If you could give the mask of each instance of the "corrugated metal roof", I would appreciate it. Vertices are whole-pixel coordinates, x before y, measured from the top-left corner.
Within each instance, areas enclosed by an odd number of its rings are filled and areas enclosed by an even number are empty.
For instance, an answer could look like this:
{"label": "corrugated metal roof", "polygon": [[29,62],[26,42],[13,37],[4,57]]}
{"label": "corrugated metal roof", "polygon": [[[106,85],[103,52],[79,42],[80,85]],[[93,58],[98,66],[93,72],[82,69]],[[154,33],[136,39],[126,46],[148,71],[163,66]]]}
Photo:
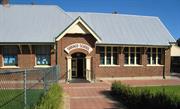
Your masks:
{"label": "corrugated metal roof", "polygon": [[123,44],[142,45],[169,45],[169,42],[175,42],[174,38],[173,38],[164,25],[163,25],[158,17],[142,16],[132,15],[116,14],[96,13],[75,12],[67,12],[71,17],[75,19],[79,16],[86,21],[86,22],[102,39],[102,43],[109,44],[113,43],[114,44]]}
{"label": "corrugated metal roof", "polygon": [[63,31],[65,27],[66,27],[72,22],[72,18],[67,15],[64,11],[57,6],[49,5],[14,5],[4,6],[0,5],[0,42],[54,42],[56,37]]}
{"label": "corrugated metal roof", "polygon": [[68,27],[76,18],[80,16],[97,34],[102,39],[102,43],[107,44],[127,44],[150,45],[169,45],[169,42],[175,42],[174,38],[173,38],[165,27],[157,17],[149,17],[129,15],[115,14],[93,13],[71,12],[65,12],[57,6],[51,5],[14,5],[4,6],[0,5],[0,43],[19,42],[55,42],[54,38],[56,37]]}

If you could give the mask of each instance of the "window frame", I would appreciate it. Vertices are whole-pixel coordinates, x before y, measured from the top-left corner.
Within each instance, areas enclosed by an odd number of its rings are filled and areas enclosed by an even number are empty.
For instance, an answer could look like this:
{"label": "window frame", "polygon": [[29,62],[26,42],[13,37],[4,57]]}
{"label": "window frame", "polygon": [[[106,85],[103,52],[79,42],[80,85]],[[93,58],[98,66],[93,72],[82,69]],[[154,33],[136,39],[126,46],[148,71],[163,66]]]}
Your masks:
{"label": "window frame", "polygon": [[[159,48],[158,48],[151,47],[147,49],[150,49],[150,57],[148,57],[148,52],[146,52],[147,58],[147,62],[148,62],[147,65],[148,66],[159,66],[163,65],[162,60],[163,55],[162,57],[163,51],[162,53],[163,49],[163,48]],[[155,60],[155,64],[153,64],[153,55],[156,55]],[[161,58],[160,59],[161,59],[161,63],[160,64],[158,58],[159,60],[159,55],[160,54],[161,54]],[[150,64],[148,61],[148,58],[150,58]],[[156,49],[154,54],[153,49]],[[160,49],[160,53],[159,53],[159,49]]]}
{"label": "window frame", "polygon": [[[119,52],[118,49],[120,48],[118,46],[100,46],[99,49],[102,47],[104,48],[104,52],[103,53],[104,53],[104,64],[103,64],[100,62],[100,66],[119,66],[119,60],[118,59],[119,59],[119,55],[118,54],[119,54]],[[114,64],[114,51],[113,50],[114,50],[114,48],[117,48],[117,52],[115,52],[115,53],[117,53],[117,64]],[[110,47],[110,64],[107,63],[107,54],[108,54],[107,48]],[[100,55],[102,52],[100,51]],[[101,59],[101,56],[100,56],[100,59]],[[101,60],[100,61],[101,61]]]}
{"label": "window frame", "polygon": [[[49,46],[47,45],[40,45],[36,46],[35,47],[35,67],[36,67],[43,66],[41,67],[46,66],[51,66],[51,48],[49,44]],[[49,63],[47,64],[38,64],[37,61],[37,56],[41,56],[39,55],[45,56],[46,55],[47,56],[48,54],[49,58]],[[37,51],[38,47],[41,49],[44,47],[47,49],[46,47],[50,48],[49,49],[49,53],[44,54],[46,53],[37,53]]]}
{"label": "window frame", "polygon": [[[141,62],[141,47],[125,47],[124,49],[127,48],[128,49],[128,60],[127,61],[128,63],[125,62],[125,56],[124,59],[124,66],[141,66],[142,65]],[[137,49],[138,48],[140,49],[139,55],[140,53],[140,61],[138,65],[137,63],[137,52],[138,54]],[[134,60],[132,64],[131,61],[131,57],[132,59],[131,54],[135,55],[134,56],[133,59],[134,57],[133,61]],[[133,48],[134,50],[134,51],[132,54],[131,49]],[[126,53],[127,55],[127,52],[124,51],[124,56],[125,54]]]}
{"label": "window frame", "polygon": [[[18,47],[16,45],[6,46],[3,47],[3,50],[2,50],[3,52],[2,52],[2,57],[3,59],[2,59],[2,67],[18,67]],[[5,64],[5,57],[9,57],[9,58],[13,57],[13,58],[15,58],[15,64]],[[10,47],[13,47],[14,50],[16,46],[16,50],[17,50],[16,53],[6,53],[4,52],[4,49],[10,49]],[[11,48],[12,49],[12,48]]]}

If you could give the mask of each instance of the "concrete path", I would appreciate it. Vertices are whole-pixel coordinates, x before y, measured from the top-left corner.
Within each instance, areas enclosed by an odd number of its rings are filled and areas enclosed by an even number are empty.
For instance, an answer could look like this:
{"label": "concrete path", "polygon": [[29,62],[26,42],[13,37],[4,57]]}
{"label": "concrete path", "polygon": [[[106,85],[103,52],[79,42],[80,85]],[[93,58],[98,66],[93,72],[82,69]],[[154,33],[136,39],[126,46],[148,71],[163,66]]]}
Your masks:
{"label": "concrete path", "polygon": [[67,95],[65,101],[66,109],[124,109],[124,107],[118,102],[112,99],[109,93],[110,91],[110,85],[103,82],[104,83],[79,83],[63,84],[63,87],[66,94]]}

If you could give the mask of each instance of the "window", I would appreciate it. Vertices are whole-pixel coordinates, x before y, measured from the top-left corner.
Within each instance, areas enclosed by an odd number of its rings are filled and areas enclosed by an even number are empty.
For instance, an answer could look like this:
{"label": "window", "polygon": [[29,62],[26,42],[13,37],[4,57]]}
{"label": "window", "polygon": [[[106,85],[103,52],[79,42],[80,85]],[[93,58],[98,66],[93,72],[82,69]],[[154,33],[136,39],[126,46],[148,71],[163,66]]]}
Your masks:
{"label": "window", "polygon": [[100,64],[103,65],[117,65],[118,63],[118,48],[116,47],[100,47]]}
{"label": "window", "polygon": [[117,47],[113,47],[113,64],[117,65],[118,63],[118,48]]}
{"label": "window", "polygon": [[132,47],[125,47],[124,50],[125,59],[124,57],[124,63],[130,65],[135,65],[140,64],[141,56],[140,48]]}
{"label": "window", "polygon": [[152,64],[156,64],[156,48],[152,48]]}
{"label": "window", "polygon": [[36,65],[50,65],[50,46],[36,46]]}
{"label": "window", "polygon": [[128,49],[130,49],[130,64],[135,64],[135,49],[136,48],[132,47]]}
{"label": "window", "polygon": [[141,64],[141,53],[140,48],[136,48],[136,62],[137,64]]}
{"label": "window", "polygon": [[148,64],[153,65],[162,64],[162,49],[160,48],[148,48],[147,53],[147,58]]}
{"label": "window", "polygon": [[106,64],[110,65],[111,63],[111,47],[107,47],[107,51],[106,58],[107,56],[106,60]]}
{"label": "window", "polygon": [[17,66],[18,62],[17,61],[18,47],[16,46],[7,46],[3,47],[3,61],[4,59],[3,63],[4,61],[4,66]]}
{"label": "window", "polygon": [[162,61],[162,56],[163,52],[162,48],[158,48],[157,51],[158,49],[158,55],[157,59],[158,57],[157,61],[158,59],[158,64],[163,64]]}
{"label": "window", "polygon": [[105,64],[105,47],[100,47],[100,64]]}
{"label": "window", "polygon": [[127,46],[125,49],[124,47],[124,51],[125,59],[124,57],[125,61],[124,60],[125,63],[126,64],[130,63],[128,62],[129,56],[129,48]]}
{"label": "window", "polygon": [[148,48],[147,53],[147,58],[148,64],[151,64],[151,50],[152,49]]}

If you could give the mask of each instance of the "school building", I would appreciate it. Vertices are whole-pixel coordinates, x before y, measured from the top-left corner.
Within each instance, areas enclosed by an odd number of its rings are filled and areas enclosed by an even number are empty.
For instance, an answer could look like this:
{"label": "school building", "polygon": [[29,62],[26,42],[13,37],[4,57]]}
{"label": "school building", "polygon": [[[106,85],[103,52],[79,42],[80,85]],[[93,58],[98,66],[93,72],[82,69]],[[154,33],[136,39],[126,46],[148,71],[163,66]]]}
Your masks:
{"label": "school building", "polygon": [[90,81],[94,79],[103,78],[139,77],[161,77],[170,75],[171,52],[170,49],[175,40],[158,17],[150,16],[131,15],[123,14],[101,13],[79,12],[66,12],[59,7],[54,5],[19,5],[7,4],[6,2],[0,6],[0,70],[14,69],[37,68],[44,68],[56,65],[60,65],[60,73],[61,79],[65,79],[66,81],[70,81],[73,79],[84,79]]}

